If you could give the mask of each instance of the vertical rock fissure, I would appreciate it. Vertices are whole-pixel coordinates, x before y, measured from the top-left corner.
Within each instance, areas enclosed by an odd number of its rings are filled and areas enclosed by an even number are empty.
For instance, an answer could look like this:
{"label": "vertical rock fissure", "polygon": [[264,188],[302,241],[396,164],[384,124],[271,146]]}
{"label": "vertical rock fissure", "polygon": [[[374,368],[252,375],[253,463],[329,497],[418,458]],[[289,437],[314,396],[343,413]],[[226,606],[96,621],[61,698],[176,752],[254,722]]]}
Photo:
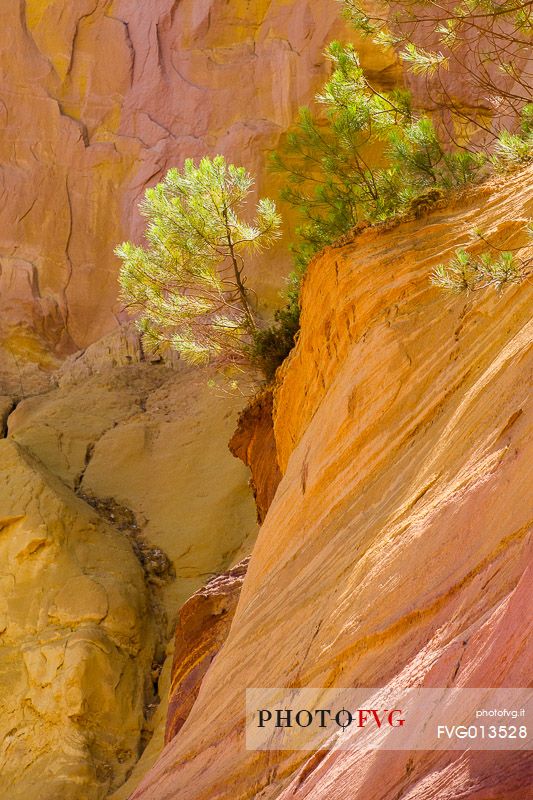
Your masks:
{"label": "vertical rock fissure", "polygon": [[174,566],[169,558],[161,548],[149,544],[142,534],[142,528],[132,510],[120,504],[113,497],[101,498],[81,492],[78,487],[77,496],[89,505],[119,534],[127,538],[137,559],[142,567],[149,600],[149,606],[156,630],[156,640],[149,674],[145,683],[144,714],[145,723],[140,733],[139,760],[153,734],[149,723],[161,701],[159,694],[159,680],[166,653],[166,648],[169,640],[167,618],[162,596],[162,588],[176,577]]}
{"label": "vertical rock fissure", "polygon": [[0,439],[7,438],[9,429],[9,418],[16,408],[20,401],[12,398],[5,398],[4,403],[2,402],[3,398],[0,398]]}

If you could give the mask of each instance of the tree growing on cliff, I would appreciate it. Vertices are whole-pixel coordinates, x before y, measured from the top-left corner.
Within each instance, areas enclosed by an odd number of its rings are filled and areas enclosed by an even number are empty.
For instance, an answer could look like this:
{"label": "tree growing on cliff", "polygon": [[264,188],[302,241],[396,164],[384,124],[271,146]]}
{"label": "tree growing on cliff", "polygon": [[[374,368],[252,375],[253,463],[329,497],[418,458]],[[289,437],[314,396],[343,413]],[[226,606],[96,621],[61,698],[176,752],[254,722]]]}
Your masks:
{"label": "tree growing on cliff", "polygon": [[122,262],[119,278],[122,298],[130,311],[139,314],[137,324],[146,343],[154,348],[170,347],[178,351],[186,361],[199,364],[214,360],[228,364],[246,361],[257,325],[245,271],[245,257],[270,245],[279,236],[280,218],[272,201],[264,198],[257,203],[254,220],[247,222],[240,217],[254,181],[244,168],[228,164],[220,154],[213,159],[203,158],[197,167],[191,159],[186,160],[182,171],[171,169],[160,184],[147,190],[139,209],[148,222],[145,247],[126,242],[114,250]]}
{"label": "tree growing on cliff", "polygon": [[[352,46],[333,42],[326,52],[334,67],[333,74],[318,97],[319,112],[302,109],[298,125],[289,133],[281,150],[274,157],[274,167],[287,178],[280,196],[297,210],[300,219],[294,251],[296,268],[290,284],[297,287],[312,255],[362,222],[380,222],[405,212],[417,216],[442,201],[448,190],[464,186],[487,175],[492,169],[509,170],[533,160],[533,104],[527,102],[531,95],[533,73],[529,68],[533,22],[530,1],[512,0],[503,4],[488,0],[467,0],[447,12],[436,0],[409,0],[398,8],[387,3],[369,8],[358,0],[341,0],[354,26],[377,43],[396,47],[412,75],[425,77],[424,111],[415,108],[409,94],[401,89],[388,92],[374,86],[367,77]],[[442,79],[449,65],[456,63],[464,73],[468,92],[479,92],[479,107],[470,109],[450,95],[451,87]],[[417,41],[429,32],[446,51],[423,49]],[[459,118],[464,124],[460,136],[456,124]]]}
{"label": "tree growing on cliff", "polygon": [[504,130],[513,126],[524,108],[530,101],[533,84],[533,63],[531,57],[533,26],[533,6],[530,0],[462,0],[456,3],[442,3],[438,0],[405,0],[401,3],[366,4],[360,0],[341,0],[346,16],[360,33],[373,39],[376,44],[394,47],[414,79],[418,95],[423,97],[425,107],[438,114],[440,124],[446,131],[446,138],[463,147],[469,147],[473,143],[487,147]]}
{"label": "tree growing on cliff", "polygon": [[[502,4],[493,0],[465,0],[447,11],[437,0],[410,0],[398,7],[387,3],[371,7],[356,0],[341,0],[348,16],[360,33],[373,37],[378,44],[396,47],[412,75],[426,78],[425,112],[414,110],[409,93],[399,90],[387,92],[371,85],[352,46],[333,42],[325,53],[334,64],[333,74],[317,98],[322,114],[302,108],[298,125],[288,134],[283,148],[274,155],[273,167],[287,179],[280,196],[298,211],[297,240],[292,246],[296,267],[289,277],[286,308],[279,313],[275,324],[257,339],[271,357],[271,373],[290,348],[299,327],[299,285],[312,255],[360,224],[380,222],[405,212],[416,217],[443,201],[448,190],[479,180],[492,169],[506,171],[533,160],[533,106],[530,102],[532,79],[529,63],[533,17],[529,0],[511,0]],[[523,280],[527,272],[522,261],[503,253],[494,259],[489,252],[475,266],[469,261],[466,279],[460,256],[448,265],[441,265],[433,275],[434,284],[452,290],[481,288],[487,285],[503,286]],[[474,111],[454,97],[442,74],[454,62],[460,66],[470,92],[477,92],[482,101]],[[429,32],[448,52],[424,50],[416,38]],[[462,136],[457,137],[456,119],[465,123]],[[475,132],[483,134],[475,144]],[[492,150],[487,149],[487,140],[492,140]]]}
{"label": "tree growing on cliff", "polygon": [[502,248],[489,236],[480,231],[473,231],[474,246],[467,249],[459,248],[448,262],[439,264],[432,272],[431,281],[433,285],[452,293],[473,292],[493,287],[500,292],[510,286],[518,284],[531,277],[533,268],[532,244],[533,240],[533,221],[530,220],[527,225],[519,227],[512,238],[516,240],[516,246]]}
{"label": "tree growing on cliff", "polygon": [[353,46],[332,42],[326,53],[334,65],[332,76],[316,99],[325,113],[315,116],[307,109],[302,109],[298,127],[289,133],[283,151],[275,154],[273,166],[286,176],[286,184],[281,193],[283,199],[296,208],[302,221],[297,230],[299,240],[294,249],[297,271],[303,272],[313,254],[345,233],[360,222],[379,222],[407,209],[414,198],[423,193],[437,199],[440,191],[470,183],[483,167],[485,157],[470,152],[447,149],[441,141],[432,122],[426,115],[417,113],[412,109],[409,95],[403,91],[384,92],[376,89],[365,74]]}

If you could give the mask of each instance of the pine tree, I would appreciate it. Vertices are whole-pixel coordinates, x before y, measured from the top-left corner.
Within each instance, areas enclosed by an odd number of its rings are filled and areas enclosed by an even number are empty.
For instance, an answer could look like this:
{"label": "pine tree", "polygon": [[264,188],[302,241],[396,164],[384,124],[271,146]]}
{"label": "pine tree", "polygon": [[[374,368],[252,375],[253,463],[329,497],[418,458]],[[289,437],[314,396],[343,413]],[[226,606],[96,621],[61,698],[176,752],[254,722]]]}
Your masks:
{"label": "pine tree", "polygon": [[194,363],[205,363],[211,360],[227,363],[239,363],[246,360],[253,334],[257,326],[249,291],[246,285],[245,256],[268,246],[279,236],[280,218],[272,201],[264,198],[258,202],[253,221],[245,222],[240,216],[254,182],[244,168],[228,164],[221,155],[212,159],[203,158],[197,167],[191,159],[186,160],[182,171],[171,169],[160,184],[147,190],[139,209],[148,222],[145,234],[146,246],[139,246],[126,241],[115,250],[122,262],[119,278],[122,298],[129,310],[138,314],[137,324],[146,343],[154,348],[169,346],[180,352],[184,359]]}
{"label": "pine tree", "polygon": [[479,246],[469,251],[464,248],[459,248],[449,262],[440,264],[432,271],[431,284],[452,293],[473,292],[493,287],[500,292],[514,284],[519,284],[531,276],[533,261],[531,254],[531,245],[533,238],[533,224],[530,220],[520,231],[521,244],[512,249],[503,249],[490,240],[488,236],[479,231],[473,231],[473,239],[484,244],[486,248],[479,252]]}
{"label": "pine tree", "polygon": [[362,221],[375,222],[382,221],[409,208],[410,202],[420,194],[436,188],[448,189],[468,183],[478,175],[486,160],[483,155],[446,149],[440,140],[430,119],[413,111],[408,93],[401,91],[386,93],[373,87],[365,75],[353,46],[333,42],[326,51],[334,66],[334,72],[317,99],[325,114],[313,116],[308,109],[301,109],[298,127],[288,135],[284,149],[274,156],[273,167],[287,176],[287,184],[280,196],[298,210],[302,222],[296,232],[300,241],[294,248],[297,275],[302,273],[313,254]]}
{"label": "pine tree", "polygon": [[[533,30],[533,8],[530,0],[461,0],[456,3],[442,3],[438,0],[405,0],[400,4],[367,4],[358,0],[342,0],[345,15],[358,31],[380,45],[394,47],[415,79],[419,94],[423,94],[426,106],[433,109],[450,140],[461,146],[470,146],[473,138],[486,147],[504,130],[519,118],[524,106],[530,102],[533,79],[531,68],[531,49]],[[460,85],[453,77],[461,77]]]}

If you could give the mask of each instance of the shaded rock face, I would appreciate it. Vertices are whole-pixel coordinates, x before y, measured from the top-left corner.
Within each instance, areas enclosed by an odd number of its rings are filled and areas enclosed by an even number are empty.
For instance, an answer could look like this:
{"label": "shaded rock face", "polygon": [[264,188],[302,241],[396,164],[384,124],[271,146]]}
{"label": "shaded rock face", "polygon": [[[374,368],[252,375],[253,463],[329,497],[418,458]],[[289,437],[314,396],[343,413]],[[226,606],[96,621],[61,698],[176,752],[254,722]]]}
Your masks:
{"label": "shaded rock face", "polygon": [[344,752],[320,754],[247,752],[244,737],[244,696],[250,686],[527,686],[531,680],[532,638],[530,471],[532,448],[530,284],[512,288],[500,296],[490,292],[460,297],[444,295],[429,284],[427,273],[466,241],[470,227],[482,227],[496,244],[518,245],[520,220],[532,216],[532,169],[481,189],[430,216],[386,230],[367,229],[351,243],[324,251],[311,265],[303,286],[302,328],[297,347],[282,370],[276,390],[274,426],[282,478],[255,545],[229,636],[203,681],[198,698],[183,727],[133,795],[134,800],[288,798],[449,800],[463,798],[517,800],[528,794],[533,778],[531,753]]}
{"label": "shaded rock face", "polygon": [[180,609],[176,631],[174,653],[165,737],[165,743],[169,742],[181,729],[195,702],[202,682],[211,663],[226,640],[237,605],[249,560],[247,557],[235,567],[227,572],[214,578],[188,600]]}
{"label": "shaded rock face", "polygon": [[257,509],[258,522],[262,523],[273,499],[281,478],[281,474],[278,464],[273,425],[273,394],[272,389],[266,389],[253,400],[240,415],[237,428],[229,443],[229,447],[234,456],[241,459],[251,470],[252,475],[250,481]]}
{"label": "shaded rock face", "polygon": [[[144,226],[135,208],[147,185],[156,183],[170,166],[181,165],[185,158],[221,153],[251,170],[258,178],[257,191],[269,194],[277,182],[266,174],[267,157],[295,117],[298,107],[311,100],[328,70],[321,55],[325,45],[341,28],[337,0],[285,2],[281,0],[229,3],[224,0],[159,0],[140,4],[134,0],[84,0],[66,5],[63,0],[10,0],[0,8],[0,66],[1,186],[4,199],[0,213],[0,381],[9,382],[8,392],[40,391],[59,359],[97,340],[117,325],[117,262],[112,248],[125,238],[139,238]],[[256,261],[253,286],[266,302],[276,301],[280,277],[288,271],[289,259],[282,244],[274,255]],[[382,58],[385,70],[392,59]],[[30,373],[28,362],[39,368]]]}
{"label": "shaded rock face", "polygon": [[8,396],[0,396],[0,438],[4,437],[7,432],[7,421],[10,414],[14,407],[14,402],[12,398]]}

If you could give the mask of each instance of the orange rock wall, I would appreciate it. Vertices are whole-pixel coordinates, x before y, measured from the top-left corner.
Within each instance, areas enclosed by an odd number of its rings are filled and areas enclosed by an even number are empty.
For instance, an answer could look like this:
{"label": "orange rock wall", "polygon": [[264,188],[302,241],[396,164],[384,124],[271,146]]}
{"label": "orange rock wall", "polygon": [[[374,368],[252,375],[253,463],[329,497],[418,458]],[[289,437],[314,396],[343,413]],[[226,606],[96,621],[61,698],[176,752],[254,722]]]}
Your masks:
{"label": "orange rock wall", "polygon": [[262,523],[273,499],[281,478],[281,474],[278,463],[276,444],[273,425],[273,393],[271,388],[267,388],[258,395],[244,410],[239,417],[237,428],[229,443],[229,448],[233,455],[243,461],[251,470],[250,485],[252,489],[257,509],[258,522]]}
{"label": "orange rock wall", "polygon": [[[0,376],[23,371],[28,360],[47,372],[56,365],[56,358],[90,344],[114,327],[121,309],[117,303],[117,262],[112,249],[121,239],[140,236],[143,227],[136,206],[146,186],[155,183],[171,165],[181,165],[185,157],[220,153],[250,169],[258,178],[258,191],[273,193],[275,179],[266,176],[266,159],[294,118],[299,106],[310,101],[327,71],[322,54],[325,45],[340,28],[337,1],[234,0],[155,0],[147,4],[129,0],[82,0],[65,4],[64,0],[9,0],[0,7],[0,188],[0,344]],[[290,260],[281,244],[276,254],[255,264],[255,287],[267,303],[273,302]]]}
{"label": "orange rock wall", "polygon": [[531,285],[526,283],[499,296],[491,291],[470,297],[447,296],[429,285],[428,272],[468,240],[473,227],[481,227],[497,245],[511,247],[521,243],[521,222],[533,214],[532,168],[479,190],[423,220],[404,223],[388,231],[368,230],[344,247],[328,249],[311,264],[303,289],[302,329],[298,345],[282,371],[274,399],[275,433],[283,476],[256,543],[228,639],[204,679],[196,702],[184,726],[133,795],[134,800],[243,800],[303,797],[309,800],[392,800],[525,799],[533,781],[531,753],[340,752],[320,759],[300,753],[246,751],[243,727],[245,689],[264,686],[527,686],[531,678],[533,599],[530,589],[532,562],[530,509],[533,411],[529,394],[532,370]]}

